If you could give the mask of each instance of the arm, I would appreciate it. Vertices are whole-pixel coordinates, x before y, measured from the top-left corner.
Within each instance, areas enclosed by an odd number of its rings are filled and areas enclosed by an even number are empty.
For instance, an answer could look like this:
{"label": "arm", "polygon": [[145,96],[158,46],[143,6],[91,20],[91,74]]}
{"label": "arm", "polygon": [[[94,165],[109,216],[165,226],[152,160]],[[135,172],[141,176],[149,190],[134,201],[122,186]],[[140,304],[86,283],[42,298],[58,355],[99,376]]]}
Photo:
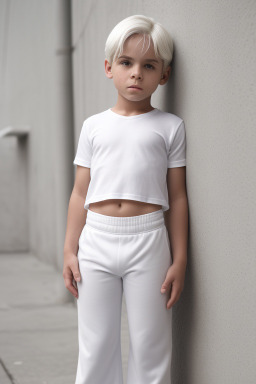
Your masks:
{"label": "arm", "polygon": [[169,200],[169,210],[165,212],[165,222],[168,232],[170,241],[173,260],[173,263],[183,265],[183,267],[186,267],[187,257],[187,247],[188,225],[188,205],[186,189],[186,167],[178,167],[176,168],[169,168],[167,172],[167,184]]}
{"label": "arm", "polygon": [[[162,287],[168,288],[172,287],[171,297],[167,304],[167,308],[169,308],[176,302],[177,302],[184,286],[185,275],[187,262],[187,248],[188,226],[188,205],[186,189],[186,167],[168,168],[167,174],[167,183],[170,209],[165,212],[165,223],[168,233],[170,241],[172,257],[173,262],[167,273],[165,280]],[[165,292],[162,289],[161,292]]]}
{"label": "arm", "polygon": [[90,168],[79,166],[77,166],[75,182],[71,195],[68,209],[66,233],[64,245],[64,255],[63,276],[66,288],[76,297],[78,293],[77,288],[72,283],[73,275],[78,282],[80,275],[77,255],[79,238],[86,221],[87,212],[84,208],[84,204],[90,180]]}

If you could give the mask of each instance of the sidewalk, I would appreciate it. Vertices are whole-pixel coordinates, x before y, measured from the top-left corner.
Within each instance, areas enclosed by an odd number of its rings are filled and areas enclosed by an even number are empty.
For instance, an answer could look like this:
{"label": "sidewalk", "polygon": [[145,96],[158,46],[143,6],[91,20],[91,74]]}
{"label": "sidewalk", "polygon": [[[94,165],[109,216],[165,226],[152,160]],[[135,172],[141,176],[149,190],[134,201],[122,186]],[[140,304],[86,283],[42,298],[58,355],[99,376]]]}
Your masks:
{"label": "sidewalk", "polygon": [[59,288],[62,281],[62,272],[58,273],[54,268],[38,261],[33,255],[25,254],[0,254],[0,384],[73,384],[75,379],[78,351],[76,302],[57,305]]}
{"label": "sidewalk", "polygon": [[[68,303],[61,304],[60,291],[61,284],[65,284],[61,272],[57,272],[54,268],[39,261],[31,254],[0,254],[0,384],[74,384],[77,366],[78,352],[77,312],[76,301]],[[123,333],[122,341],[123,357],[124,381],[126,383],[126,374],[128,355],[128,327],[126,316],[123,316],[122,327]],[[126,307],[123,305],[123,315]]]}

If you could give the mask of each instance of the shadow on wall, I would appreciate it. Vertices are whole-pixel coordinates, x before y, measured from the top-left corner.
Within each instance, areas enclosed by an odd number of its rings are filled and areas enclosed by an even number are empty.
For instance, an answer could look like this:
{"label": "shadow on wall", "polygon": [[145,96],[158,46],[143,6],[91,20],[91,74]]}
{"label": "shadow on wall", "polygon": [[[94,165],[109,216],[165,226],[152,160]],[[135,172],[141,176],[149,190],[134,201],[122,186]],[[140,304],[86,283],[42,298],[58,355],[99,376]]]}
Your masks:
{"label": "shadow on wall", "polygon": [[[196,307],[195,286],[194,275],[195,277],[193,259],[190,257],[194,254],[191,249],[190,230],[188,230],[188,258],[184,289],[178,301],[173,308],[173,347],[172,370],[171,368],[173,384],[190,384],[191,380],[191,372],[193,371],[192,362],[190,351],[193,350],[195,330],[194,329],[194,319]],[[169,113],[173,113],[185,120],[185,126],[186,124],[185,117],[182,112],[185,107],[182,100],[182,94],[184,94],[181,89],[180,83],[182,78],[182,84],[186,83],[181,61],[174,51],[174,53],[169,80],[165,87],[164,101],[163,109]],[[190,229],[190,215],[188,219]]]}

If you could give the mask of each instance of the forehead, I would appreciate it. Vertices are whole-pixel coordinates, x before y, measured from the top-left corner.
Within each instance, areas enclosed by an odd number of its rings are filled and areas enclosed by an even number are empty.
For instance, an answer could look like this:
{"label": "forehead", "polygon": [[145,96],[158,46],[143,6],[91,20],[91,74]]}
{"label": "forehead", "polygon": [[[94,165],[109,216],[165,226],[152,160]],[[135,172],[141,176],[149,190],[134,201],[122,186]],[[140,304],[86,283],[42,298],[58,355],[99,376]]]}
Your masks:
{"label": "forehead", "polygon": [[125,55],[136,58],[150,59],[154,59],[160,62],[160,59],[157,57],[155,55],[154,47],[152,39],[147,35],[139,34],[135,34],[126,39],[126,40],[123,46],[123,50],[122,55]]}

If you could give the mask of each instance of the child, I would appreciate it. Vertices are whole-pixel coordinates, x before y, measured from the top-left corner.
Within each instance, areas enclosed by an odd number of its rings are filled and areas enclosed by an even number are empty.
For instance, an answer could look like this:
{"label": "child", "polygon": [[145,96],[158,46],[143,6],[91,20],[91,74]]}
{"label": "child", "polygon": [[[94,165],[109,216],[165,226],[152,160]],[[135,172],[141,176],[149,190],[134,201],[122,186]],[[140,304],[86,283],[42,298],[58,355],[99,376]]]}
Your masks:
{"label": "child", "polygon": [[173,51],[172,39],[166,30],[151,18],[136,14],[119,22],[108,36],[105,49],[105,71],[108,78],[112,79],[118,92],[116,106],[91,116],[83,122],[74,163],[77,167],[75,183],[69,203],[66,238],[64,248],[64,263],[63,274],[66,288],[77,298],[79,355],[75,384],[123,384],[120,336],[122,294],[125,298],[130,336],[130,346],[127,377],[127,384],[171,384],[172,334],[172,305],[177,302],[184,286],[187,244],[187,213],[188,209],[185,178],[186,160],[185,128],[183,120],[176,115],[162,111],[151,106],[151,96],[159,84],[164,85],[168,80]]}

